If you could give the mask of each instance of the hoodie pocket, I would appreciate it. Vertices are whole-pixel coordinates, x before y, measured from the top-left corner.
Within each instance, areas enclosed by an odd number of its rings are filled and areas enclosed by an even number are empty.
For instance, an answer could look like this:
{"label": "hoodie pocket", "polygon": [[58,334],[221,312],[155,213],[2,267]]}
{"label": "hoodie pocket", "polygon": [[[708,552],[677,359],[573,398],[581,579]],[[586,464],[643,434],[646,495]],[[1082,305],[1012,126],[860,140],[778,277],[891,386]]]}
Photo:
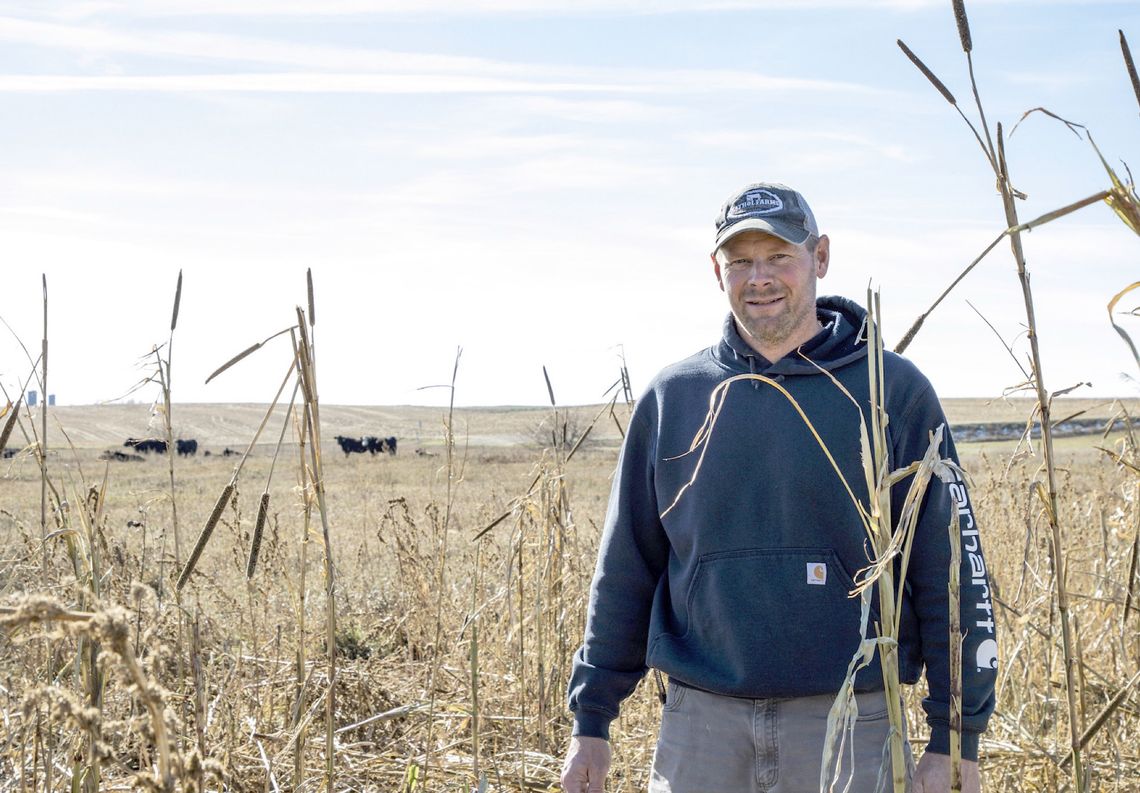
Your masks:
{"label": "hoodie pocket", "polygon": [[702,555],[690,584],[685,607],[686,628],[682,636],[660,635],[653,644],[650,663],[704,689],[739,696],[803,696],[838,689],[860,640],[859,629],[860,600],[848,596],[854,586],[851,575],[832,549],[811,548],[738,550]]}

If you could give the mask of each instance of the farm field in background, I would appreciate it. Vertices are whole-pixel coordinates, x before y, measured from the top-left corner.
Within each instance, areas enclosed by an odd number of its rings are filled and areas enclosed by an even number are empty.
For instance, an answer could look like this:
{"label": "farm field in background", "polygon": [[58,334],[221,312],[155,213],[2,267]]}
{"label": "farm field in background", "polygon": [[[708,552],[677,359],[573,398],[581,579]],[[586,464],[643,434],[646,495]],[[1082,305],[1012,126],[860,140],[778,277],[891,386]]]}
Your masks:
{"label": "farm field in background", "polygon": [[[52,407],[48,446],[57,450],[66,445],[61,425],[77,448],[119,448],[126,437],[145,435],[148,430],[161,435],[161,421],[153,417],[150,403]],[[325,436],[374,434],[398,436],[403,447],[442,446],[446,408],[411,406],[352,406],[328,405],[321,408]],[[265,414],[267,405],[241,403],[227,404],[176,404],[175,429],[178,436],[195,438],[207,447],[244,446]],[[549,407],[501,407],[455,408],[456,437],[461,443],[469,432],[471,446],[512,446],[536,442],[535,429],[551,416]],[[995,399],[945,399],[942,404],[952,425],[971,423],[1008,423],[1024,425],[1035,401],[1027,398]],[[1119,403],[1111,399],[1057,399],[1056,419],[1079,413],[1084,417],[1106,419],[1117,413]],[[620,443],[620,434],[612,420],[600,421],[590,436]],[[569,408],[576,422],[586,424],[601,406]],[[1140,408],[1140,399],[1122,401],[1134,417]],[[283,406],[275,410],[273,423],[284,417]],[[9,447],[19,447],[20,439],[18,432],[9,442]]]}
{"label": "farm field in background", "polygon": [[[56,790],[98,782],[98,790],[132,789],[153,780],[161,742],[123,663],[109,656],[91,665],[93,643],[108,647],[116,630],[133,650],[150,694],[160,699],[179,789],[318,790],[324,788],[325,702],[330,690],[325,645],[321,532],[314,522],[305,536],[295,444],[282,448],[269,489],[270,505],[257,568],[247,582],[247,560],[258,503],[273,461],[273,443],[257,445],[194,572],[177,598],[167,462],[153,455],[140,462],[102,462],[100,454],[146,432],[151,409],[146,404],[52,408],[49,471],[67,514],[48,517],[50,538],[41,554],[40,469],[28,453],[2,462],[0,483],[0,605],[17,609],[0,635],[0,789],[44,789],[48,756]],[[336,578],[335,760],[338,790],[471,790],[483,776],[493,791],[554,790],[569,728],[563,696],[571,655],[581,637],[588,584],[627,407],[602,412],[575,456],[550,443],[551,408],[457,409],[449,420],[455,441],[449,465],[444,408],[322,406],[324,468]],[[1067,733],[1061,653],[1051,595],[1046,533],[1033,490],[1040,459],[1005,441],[961,445],[996,592],[1001,653],[998,709],[982,749],[987,789],[1056,790],[1063,786]],[[1124,432],[1067,438],[1057,444],[1072,601],[1080,650],[1082,713],[1108,715],[1085,751],[1097,790],[1140,790],[1140,705],[1133,676],[1140,665],[1140,617],[1132,597],[1138,512],[1136,477],[1095,447],[1126,451]],[[198,439],[199,453],[174,463],[183,560],[233,472],[235,460],[217,455],[225,447],[244,450],[266,406],[175,404],[172,413],[176,436]],[[647,677],[616,723],[612,791],[643,790],[658,718],[655,686]],[[952,423],[1025,423],[1031,401],[950,400],[945,404]],[[336,434],[398,436],[398,455],[344,455],[331,439]],[[104,632],[75,629],[26,597],[45,594],[62,607],[106,612]],[[1058,400],[1052,415],[1109,419],[1122,405],[1108,401]],[[602,409],[598,406],[560,409],[556,420],[576,438]],[[915,690],[907,701],[912,737],[921,748],[925,728]],[[102,511],[89,536],[80,514],[104,488]],[[93,567],[100,597],[86,595]]]}

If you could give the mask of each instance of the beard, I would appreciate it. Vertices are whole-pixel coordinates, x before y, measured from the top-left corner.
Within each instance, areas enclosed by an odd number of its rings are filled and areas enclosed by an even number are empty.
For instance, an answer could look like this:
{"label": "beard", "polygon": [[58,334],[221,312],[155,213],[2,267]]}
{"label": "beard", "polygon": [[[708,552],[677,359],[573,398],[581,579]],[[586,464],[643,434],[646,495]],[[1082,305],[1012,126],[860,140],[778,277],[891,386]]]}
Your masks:
{"label": "beard", "polygon": [[775,317],[759,319],[750,317],[737,317],[738,324],[743,330],[746,335],[756,340],[766,347],[779,346],[788,340],[799,323],[799,319],[788,312]]}
{"label": "beard", "polygon": [[[796,345],[807,341],[813,336],[817,327],[817,317],[814,294],[806,294],[797,302],[793,304],[791,295],[785,294],[785,310],[773,316],[758,317],[748,313],[746,304],[741,306],[739,312],[735,306],[733,311],[739,331],[746,339],[751,338],[760,346],[768,349],[784,347],[791,339]],[[745,295],[744,299],[754,299],[758,295]]]}

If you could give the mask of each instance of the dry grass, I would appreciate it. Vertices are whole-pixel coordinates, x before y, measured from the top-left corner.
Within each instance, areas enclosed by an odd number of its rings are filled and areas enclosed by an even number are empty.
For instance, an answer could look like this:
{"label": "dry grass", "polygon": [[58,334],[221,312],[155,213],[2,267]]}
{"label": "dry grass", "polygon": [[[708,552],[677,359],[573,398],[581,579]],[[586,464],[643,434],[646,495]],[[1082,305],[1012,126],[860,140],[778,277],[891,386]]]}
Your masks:
{"label": "dry grass", "polygon": [[[616,452],[610,444],[583,448],[569,463],[530,445],[465,446],[460,435],[455,452],[464,465],[453,491],[442,591],[437,588],[447,477],[443,456],[350,457],[326,447],[325,474],[333,546],[337,548],[338,666],[335,695],[337,790],[469,790],[476,782],[474,741],[478,741],[479,768],[494,790],[553,789],[569,722],[562,703],[570,656],[581,636],[585,599]],[[75,458],[57,451],[52,468],[75,513],[91,483],[109,474],[100,519],[90,532],[100,573],[101,591],[91,613],[118,614],[146,681],[140,686],[111,655],[98,656],[104,680],[100,701],[91,701],[81,636],[44,619],[0,635],[0,778],[30,790],[45,783],[35,748],[48,731],[55,735],[58,789],[91,765],[92,745],[102,759],[102,790],[161,778],[154,718],[142,693],[163,704],[170,768],[182,787],[217,787],[215,771],[235,790],[293,789],[294,759],[301,770],[300,790],[320,790],[324,781],[324,741],[297,742],[298,725],[322,734],[328,685],[320,594],[299,587],[320,587],[319,558],[309,553],[302,577],[302,498],[287,475],[275,477],[256,572],[247,585],[245,575],[262,488],[242,490],[225,507],[181,599],[200,636],[179,664],[171,550],[164,559],[156,539],[170,516],[165,463],[100,463],[98,446],[79,448]],[[998,708],[983,753],[987,788],[1052,791],[1063,785],[1066,735],[1059,639],[1052,609],[1044,525],[1031,489],[1039,459],[1011,460],[1009,443],[964,449],[1000,607],[1002,667]],[[1082,666],[1082,697],[1091,723],[1140,667],[1140,613],[1122,611],[1139,511],[1132,476],[1094,448],[1100,438],[1069,439],[1059,453],[1062,518],[1071,529],[1067,558]],[[0,598],[12,607],[40,578],[39,476],[32,458],[18,458],[6,472],[0,520]],[[1085,751],[1099,789],[1131,790],[1140,785],[1140,703],[1129,689]],[[613,792],[643,789],[660,708],[650,684],[639,688],[616,724]],[[202,527],[233,472],[230,460],[198,457],[179,464],[180,519]],[[50,599],[70,609],[90,586],[58,533],[47,544]],[[26,637],[43,628],[56,660],[48,693]],[[257,451],[247,462],[242,481],[264,482],[272,455]],[[916,691],[907,700],[912,736],[921,746],[923,725]],[[511,514],[477,544],[469,539],[507,510]],[[511,415],[492,418],[510,433]],[[299,632],[301,603],[310,629]],[[538,478],[531,495],[509,508]]]}

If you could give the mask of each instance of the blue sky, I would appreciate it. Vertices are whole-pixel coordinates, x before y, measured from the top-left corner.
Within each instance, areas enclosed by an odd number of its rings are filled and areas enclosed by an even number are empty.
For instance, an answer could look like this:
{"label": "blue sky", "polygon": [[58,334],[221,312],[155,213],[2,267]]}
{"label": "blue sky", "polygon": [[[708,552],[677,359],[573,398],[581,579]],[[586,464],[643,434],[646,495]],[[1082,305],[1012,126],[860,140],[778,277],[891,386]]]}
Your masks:
{"label": "blue sky", "polygon": [[[622,351],[638,391],[657,369],[714,341],[727,308],[708,261],[715,211],[730,192],[754,180],[783,181],[805,192],[832,244],[832,268],[819,290],[862,300],[869,282],[881,291],[889,344],[1004,226],[994,180],[970,131],[894,45],[900,37],[942,78],[972,119],[976,116],[949,0],[726,2],[507,0],[92,0],[0,4],[0,248],[5,258],[0,314],[30,349],[40,347],[42,273],[50,289],[50,388],[62,405],[116,398],[145,374],[138,359],[166,340],[177,272],[185,278],[173,358],[177,401],[266,401],[289,363],[281,338],[206,387],[204,377],[232,354],[292,323],[311,266],[316,284],[319,375],[324,402],[360,404],[442,403],[445,393],[421,388],[448,381],[457,347],[463,347],[456,392],[459,404],[544,404],[544,364],[563,403],[595,402],[616,378]],[[1122,28],[1140,54],[1140,10],[1134,2],[968,2],[978,82],[989,120],[1012,127],[1026,110],[1041,106],[1089,127],[1110,163],[1134,162],[1140,151],[1140,112],[1122,63],[1116,32]],[[1034,232],[1027,239],[1048,386],[1055,390],[1088,381],[1087,396],[1136,396],[1131,358],[1108,324],[1107,300],[1138,277],[1140,241],[1101,204]],[[945,397],[999,396],[1023,377],[984,317],[1024,359],[1024,309],[1011,255],[1004,243],[942,304],[908,352]],[[1039,114],[1025,121],[1006,145],[1014,182],[1030,196],[1018,209],[1027,220],[1108,186],[1090,144]],[[30,368],[8,330],[0,328],[0,380],[10,391]]]}

